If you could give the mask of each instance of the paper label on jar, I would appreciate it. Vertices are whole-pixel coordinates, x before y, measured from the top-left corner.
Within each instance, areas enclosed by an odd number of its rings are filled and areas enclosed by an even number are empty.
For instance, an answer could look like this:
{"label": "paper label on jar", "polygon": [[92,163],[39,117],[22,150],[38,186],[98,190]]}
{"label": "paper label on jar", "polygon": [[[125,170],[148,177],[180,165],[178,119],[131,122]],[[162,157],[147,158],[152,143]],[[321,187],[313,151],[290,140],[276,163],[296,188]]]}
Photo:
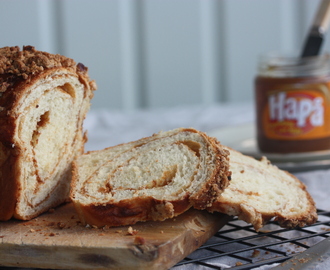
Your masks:
{"label": "paper label on jar", "polygon": [[312,139],[321,138],[330,136],[330,115],[329,92],[328,87],[322,86],[322,85],[317,89],[282,89],[278,91],[272,91],[268,93],[268,101],[265,108],[263,116],[263,126],[265,130],[265,135],[271,139],[283,139],[287,140]]}

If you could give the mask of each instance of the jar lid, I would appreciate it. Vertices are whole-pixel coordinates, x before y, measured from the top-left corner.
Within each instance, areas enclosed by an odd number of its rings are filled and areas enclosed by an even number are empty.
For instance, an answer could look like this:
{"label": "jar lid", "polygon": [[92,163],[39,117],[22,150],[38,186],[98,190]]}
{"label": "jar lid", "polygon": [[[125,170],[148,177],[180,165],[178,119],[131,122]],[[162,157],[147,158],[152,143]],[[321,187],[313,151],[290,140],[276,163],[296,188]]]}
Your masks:
{"label": "jar lid", "polygon": [[263,76],[272,77],[303,77],[329,75],[330,73],[330,54],[324,54],[316,56],[300,58],[301,57],[294,57],[276,54],[272,53],[273,54],[262,55],[259,60],[258,69],[259,75]]}

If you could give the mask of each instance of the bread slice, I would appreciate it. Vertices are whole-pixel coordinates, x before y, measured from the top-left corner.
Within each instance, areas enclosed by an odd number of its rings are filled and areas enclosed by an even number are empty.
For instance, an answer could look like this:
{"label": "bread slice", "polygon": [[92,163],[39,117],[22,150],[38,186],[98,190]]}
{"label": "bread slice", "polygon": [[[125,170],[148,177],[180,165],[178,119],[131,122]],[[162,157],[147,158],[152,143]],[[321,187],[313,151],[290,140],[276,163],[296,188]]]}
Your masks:
{"label": "bread slice", "polygon": [[315,204],[312,198],[306,189],[306,186],[293,175],[274,166],[264,157],[259,161],[251,157],[242,154],[232,149],[227,148],[230,153],[230,169],[232,173],[232,179],[230,184],[209,209],[210,212],[217,211],[233,216],[238,216],[238,218],[252,224],[257,231],[261,229],[268,221],[274,218],[282,227],[293,228],[293,227],[309,225],[313,223],[317,220],[317,216]]}
{"label": "bread slice", "polygon": [[204,209],[211,206],[213,202],[228,184],[230,173],[228,169],[228,152],[224,150],[218,141],[197,130],[180,128],[171,131],[161,132],[152,136],[128,143],[108,148],[103,150],[90,152],[78,157],[74,164],[74,171],[71,192],[71,198],[83,224],[88,224],[100,227],[106,225],[111,226],[132,225],[139,221],[156,220],[163,220],[174,217],[187,210],[192,206],[199,209]]}
{"label": "bread slice", "polygon": [[0,220],[7,220],[13,217],[25,220],[30,219],[68,199],[72,169],[71,162],[75,156],[82,153],[85,139],[82,128],[83,120],[90,106],[90,100],[96,87],[95,83],[89,79],[86,68],[81,64],[77,64],[71,59],[61,56],[38,51],[34,47],[26,46],[21,51],[19,47],[6,47],[0,49]]}

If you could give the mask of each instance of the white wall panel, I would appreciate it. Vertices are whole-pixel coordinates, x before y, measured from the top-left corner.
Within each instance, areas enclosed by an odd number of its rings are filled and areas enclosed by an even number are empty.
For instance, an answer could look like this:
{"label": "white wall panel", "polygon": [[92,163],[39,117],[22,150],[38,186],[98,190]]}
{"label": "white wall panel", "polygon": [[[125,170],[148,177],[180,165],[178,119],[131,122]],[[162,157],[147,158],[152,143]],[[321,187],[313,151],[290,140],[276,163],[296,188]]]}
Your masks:
{"label": "white wall panel", "polygon": [[161,1],[148,0],[143,1],[144,7],[144,28],[145,62],[145,81],[147,100],[147,106],[154,107],[175,106],[179,104],[197,104],[202,100],[201,87],[200,42],[201,36],[199,22],[199,1],[193,0],[173,0]]}
{"label": "white wall panel", "polygon": [[286,48],[282,47],[281,33],[282,27],[280,12],[283,1],[274,1],[266,0],[262,1],[256,0],[248,1],[226,1],[224,6],[225,22],[225,32],[223,37],[225,45],[225,56],[223,69],[225,73],[226,85],[224,91],[226,91],[226,100],[231,101],[239,100],[241,101],[253,99],[253,81],[256,74],[257,60],[261,53],[272,51],[281,51]]}
{"label": "white wall panel", "polygon": [[29,45],[35,45],[39,47],[42,43],[41,26],[38,6],[40,1],[11,0],[0,0],[0,30],[1,36],[0,43],[0,47],[9,46],[13,46],[20,45],[18,46]]}
{"label": "white wall panel", "polygon": [[223,10],[222,5],[223,1],[213,0],[206,0],[204,1],[200,1],[200,29],[199,29],[201,36],[200,40],[201,46],[200,58],[201,74],[201,84],[202,98],[201,103],[205,104],[209,104],[223,100],[224,94],[222,90],[224,85],[224,78],[221,71],[224,45],[221,40],[223,29]]}
{"label": "white wall panel", "polygon": [[142,6],[139,1],[131,0],[121,0],[119,3],[120,25],[119,23],[120,32],[121,62],[120,69],[121,73],[122,91],[123,109],[130,110],[145,106],[146,98],[144,88],[144,59],[143,40],[142,17]]}
{"label": "white wall panel", "polygon": [[122,63],[121,41],[120,30],[120,22],[119,1],[113,1],[99,0],[95,1],[87,0],[72,0],[68,1],[61,1],[61,18],[62,32],[61,37],[63,40],[63,54],[76,60],[84,64],[89,67],[89,73],[91,78],[95,79],[98,85],[98,89],[93,100],[93,107],[98,108],[102,107],[107,108],[119,109],[123,108],[121,67]]}
{"label": "white wall panel", "polygon": [[40,50],[41,50],[53,53],[61,53],[61,46],[60,48],[61,43],[59,34],[61,30],[60,28],[59,3],[60,1],[55,2],[54,0],[40,0],[36,1],[37,5],[36,9],[33,9],[33,12],[37,12],[37,15],[39,19],[39,26],[38,24],[39,32],[40,44],[33,44]]}
{"label": "white wall panel", "polygon": [[[89,67],[91,77],[96,80],[99,87],[95,94],[92,108],[106,108],[128,110],[182,105],[183,104],[207,104],[224,101],[253,101],[253,83],[259,54],[270,51],[300,52],[320,0],[179,0],[0,0],[0,30],[2,34],[0,46],[33,45],[38,49],[55,53],[60,53],[73,58]],[[330,51],[330,30],[326,35],[323,51]]]}

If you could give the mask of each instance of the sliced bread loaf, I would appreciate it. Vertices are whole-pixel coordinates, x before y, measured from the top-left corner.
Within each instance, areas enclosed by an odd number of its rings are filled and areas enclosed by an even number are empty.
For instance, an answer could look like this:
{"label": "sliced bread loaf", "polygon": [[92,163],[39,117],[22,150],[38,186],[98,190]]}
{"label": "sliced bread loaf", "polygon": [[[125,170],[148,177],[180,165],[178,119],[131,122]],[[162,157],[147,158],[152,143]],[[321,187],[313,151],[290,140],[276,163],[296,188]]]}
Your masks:
{"label": "sliced bread loaf", "polygon": [[38,51],[33,47],[27,46],[21,50],[17,47],[6,47],[0,49],[0,220],[7,220],[13,217],[24,220],[30,219],[68,199],[71,176],[71,164],[74,157],[83,152],[83,147],[86,139],[83,133],[82,124],[90,105],[90,100],[96,87],[95,83],[88,78],[87,68],[80,64],[76,64],[73,60],[60,55],[55,55]]}
{"label": "sliced bread loaf", "polygon": [[228,151],[224,150],[219,142],[203,133],[193,129],[180,128],[171,131],[161,132],[150,137],[98,151],[89,152],[77,158],[74,164],[74,171],[71,192],[71,198],[83,224],[88,224],[100,227],[105,225],[112,226],[130,225],[140,221],[155,220],[164,220],[175,216],[187,210],[192,206],[199,209],[204,209],[210,206],[228,184],[230,173],[228,169]]}
{"label": "sliced bread loaf", "polygon": [[233,216],[238,216],[238,218],[252,224],[257,231],[265,225],[269,220],[274,219],[283,227],[293,228],[292,227],[309,225],[315,222],[317,219],[315,204],[312,198],[306,189],[306,186],[293,175],[274,166],[264,157],[259,161],[251,157],[242,154],[232,149],[227,148],[230,153],[230,169],[232,173],[232,179],[229,186],[226,189],[218,198],[209,209],[211,211],[218,211]]}

